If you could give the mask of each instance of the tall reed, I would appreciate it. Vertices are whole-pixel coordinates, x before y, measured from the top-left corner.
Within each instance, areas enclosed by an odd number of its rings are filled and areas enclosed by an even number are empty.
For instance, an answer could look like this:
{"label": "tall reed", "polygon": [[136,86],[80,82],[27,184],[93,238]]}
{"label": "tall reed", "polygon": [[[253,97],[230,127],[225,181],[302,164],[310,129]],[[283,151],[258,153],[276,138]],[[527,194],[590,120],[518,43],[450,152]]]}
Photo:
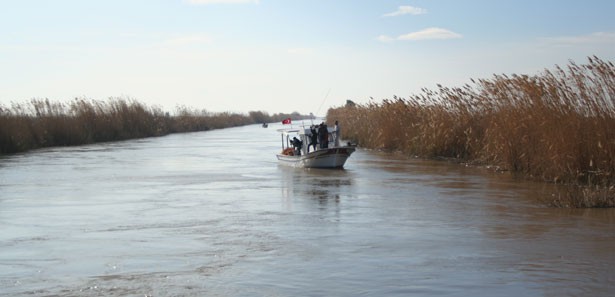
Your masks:
{"label": "tall reed", "polygon": [[495,75],[489,79],[470,80],[472,83],[454,89],[439,85],[437,90],[423,89],[421,93],[405,98],[386,99],[379,103],[372,102],[361,105],[350,105],[329,109],[327,120],[340,120],[344,125],[343,137],[356,142],[361,146],[401,152],[422,157],[439,157],[454,158],[464,162],[497,166],[501,170],[543,181],[572,185],[566,193],[558,194],[552,203],[561,206],[586,207],[615,207],[615,66],[594,56],[589,58],[587,64],[581,65],[571,62],[564,68],[556,66],[554,70],[546,70],[538,75]]}
{"label": "tall reed", "polygon": [[16,153],[43,147],[76,145],[165,135],[171,133],[202,131],[265,122],[280,121],[288,116],[297,119],[304,117],[297,113],[289,114],[275,114],[271,116],[263,111],[251,112],[247,115],[227,112],[214,113],[192,109],[183,106],[179,107],[173,116],[156,107],[149,107],[132,99],[113,98],[107,101],[76,99],[67,103],[53,102],[47,99],[35,99],[23,104],[14,103],[10,108],[0,105],[0,154]]}

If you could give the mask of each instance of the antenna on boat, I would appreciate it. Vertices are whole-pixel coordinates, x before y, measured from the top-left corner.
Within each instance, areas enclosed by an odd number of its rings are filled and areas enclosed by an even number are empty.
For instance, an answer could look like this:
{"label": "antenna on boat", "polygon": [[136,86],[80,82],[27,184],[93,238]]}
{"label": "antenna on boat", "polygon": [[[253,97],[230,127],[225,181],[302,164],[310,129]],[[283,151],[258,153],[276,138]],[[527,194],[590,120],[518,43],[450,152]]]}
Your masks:
{"label": "antenna on boat", "polygon": [[331,88],[329,88],[325,96],[318,109],[316,114],[317,114],[321,111],[320,110],[328,97],[329,94],[331,90]]}

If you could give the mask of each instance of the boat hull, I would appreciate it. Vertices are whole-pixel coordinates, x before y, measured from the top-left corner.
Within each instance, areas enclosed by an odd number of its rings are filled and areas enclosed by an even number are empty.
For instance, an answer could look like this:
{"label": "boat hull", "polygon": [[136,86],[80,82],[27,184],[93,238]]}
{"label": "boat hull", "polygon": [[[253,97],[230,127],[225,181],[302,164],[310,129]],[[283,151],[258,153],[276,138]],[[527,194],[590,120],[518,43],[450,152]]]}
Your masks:
{"label": "boat hull", "polygon": [[277,154],[277,157],[280,163],[284,165],[301,168],[343,168],[346,161],[355,150],[355,147],[336,147],[332,148],[322,149],[300,156],[290,156],[281,154]]}

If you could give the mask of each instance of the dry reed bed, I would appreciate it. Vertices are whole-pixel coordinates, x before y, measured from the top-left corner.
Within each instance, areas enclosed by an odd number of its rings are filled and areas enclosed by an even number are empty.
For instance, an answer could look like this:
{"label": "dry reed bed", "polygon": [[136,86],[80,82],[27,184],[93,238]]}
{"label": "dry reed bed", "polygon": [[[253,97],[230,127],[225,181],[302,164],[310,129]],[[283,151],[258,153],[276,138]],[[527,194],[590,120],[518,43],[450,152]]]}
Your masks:
{"label": "dry reed bed", "polygon": [[407,98],[386,99],[379,103],[370,103],[363,105],[352,104],[328,110],[327,119],[341,121],[344,125],[344,138],[354,141],[363,147],[396,151],[420,157],[439,157],[454,158],[463,162],[495,166],[499,169],[530,178],[566,185],[566,192],[554,194],[549,203],[557,206],[578,207],[615,207],[615,68],[612,62],[604,61],[594,56],[589,58],[588,64],[578,65],[572,62],[564,68],[557,66],[536,76],[518,75],[495,75],[490,79],[481,79],[459,88],[449,88],[438,85],[438,90],[423,89],[421,93]]}
{"label": "dry reed bed", "polygon": [[[171,116],[158,108],[149,107],[134,100],[118,98],[105,101],[100,101],[81,99],[76,99],[68,103],[54,102],[36,99],[24,104],[14,104],[9,108],[0,105],[0,154],[16,153],[43,147],[76,145],[165,135],[172,133],[202,131],[265,122],[277,121],[290,116],[289,114],[275,114],[271,116],[263,112],[251,112],[247,115],[227,112],[219,113],[213,113],[191,109],[184,107],[178,107],[175,115]],[[299,114],[291,114],[296,118]]]}

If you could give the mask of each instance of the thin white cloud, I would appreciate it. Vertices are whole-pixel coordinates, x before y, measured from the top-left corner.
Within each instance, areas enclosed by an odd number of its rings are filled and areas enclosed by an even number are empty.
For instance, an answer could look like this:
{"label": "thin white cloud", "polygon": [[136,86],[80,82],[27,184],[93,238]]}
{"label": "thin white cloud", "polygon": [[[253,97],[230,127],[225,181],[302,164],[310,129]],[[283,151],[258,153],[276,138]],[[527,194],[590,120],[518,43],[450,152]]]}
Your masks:
{"label": "thin white cloud", "polygon": [[406,40],[417,41],[421,40],[444,39],[453,39],[462,38],[462,35],[446,29],[435,27],[430,27],[432,28],[427,28],[423,30],[401,35],[396,38],[399,40]]}
{"label": "thin white cloud", "polygon": [[382,42],[405,41],[435,40],[440,39],[440,40],[449,39],[458,39],[463,37],[462,35],[452,31],[443,28],[431,27],[422,30],[401,35],[395,38],[385,35],[381,35],[377,37],[377,40]]}
{"label": "thin white cloud", "polygon": [[188,3],[197,5],[218,4],[240,4],[247,3],[258,4],[260,0],[186,0]]}
{"label": "thin white cloud", "polygon": [[377,40],[381,42],[391,42],[395,41],[395,38],[385,35],[381,35],[377,37]]}
{"label": "thin white cloud", "polygon": [[404,15],[408,14],[413,15],[417,15],[424,14],[428,13],[426,9],[410,6],[399,6],[397,11],[389,13],[383,15],[383,17],[392,17]]}
{"label": "thin white cloud", "polygon": [[573,46],[577,45],[600,44],[611,44],[615,43],[615,32],[596,32],[586,35],[572,36],[568,36],[545,38],[540,39],[547,44],[561,46]]}

